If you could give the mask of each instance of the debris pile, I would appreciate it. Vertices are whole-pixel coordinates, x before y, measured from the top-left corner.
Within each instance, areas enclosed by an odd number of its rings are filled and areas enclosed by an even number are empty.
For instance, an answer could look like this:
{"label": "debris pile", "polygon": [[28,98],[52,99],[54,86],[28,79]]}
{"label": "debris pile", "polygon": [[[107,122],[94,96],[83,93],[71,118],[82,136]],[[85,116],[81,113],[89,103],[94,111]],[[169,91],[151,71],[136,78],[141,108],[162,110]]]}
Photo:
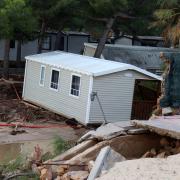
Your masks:
{"label": "debris pile", "polygon": [[142,157],[143,158],[164,158],[169,156],[172,155],[180,153],[180,140],[170,139],[163,137],[160,141],[160,149],[156,149],[152,148],[151,150],[146,152]]}
{"label": "debris pile", "polygon": [[119,122],[117,123],[110,123],[100,127],[93,131],[90,131],[79,139],[77,145],[53,159],[42,163],[42,164],[37,166],[38,171],[41,180],[48,179],[50,172],[54,180],[55,179],[58,180],[86,180],[84,179],[92,180],[98,177],[100,177],[109,172],[112,167],[118,162],[118,163],[133,159],[156,158],[154,159],[168,157],[171,155],[176,154],[180,152],[180,141],[175,139],[170,138],[166,138],[152,133],[145,128],[141,128],[135,127],[132,123],[128,122]]}
{"label": "debris pile", "polygon": [[[158,134],[151,133],[152,125],[150,126],[140,125],[135,121],[111,123],[104,125],[100,127],[95,130],[91,131],[84,135],[78,140],[78,144],[64,153],[51,160],[44,162],[44,166],[39,166],[43,169],[46,169],[47,172],[50,167],[52,174],[53,178],[64,180],[69,179],[74,179],[75,176],[78,179],[85,179],[92,180],[102,176],[104,178],[106,173],[108,178],[112,168],[115,168],[117,164],[125,163],[132,159],[142,159],[143,162],[147,160],[152,159],[156,159],[152,163],[162,158],[165,162],[164,158],[170,157],[171,155],[180,154],[180,139],[178,138],[180,134],[180,130],[177,130],[178,124],[174,130],[175,134],[170,136],[167,132],[169,130],[168,127],[172,128],[173,120],[168,125],[167,129],[163,129],[164,133],[162,133],[162,129],[155,131]],[[42,176],[45,170],[39,172]],[[139,123],[144,122],[150,122],[148,121],[138,121]],[[163,122],[159,122],[156,124],[163,124]],[[151,121],[156,122],[156,119]],[[114,178],[114,180],[116,176],[116,172]],[[173,132],[173,129],[170,130]],[[133,161],[129,161],[133,163]]]}
{"label": "debris pile", "polygon": [[61,116],[51,112],[44,109],[30,104],[25,102],[20,99],[22,92],[22,84],[24,84],[20,81],[17,81],[0,79],[0,90],[1,88],[0,95],[0,121],[9,123],[14,122],[38,122],[59,121],[65,121],[68,119]]}

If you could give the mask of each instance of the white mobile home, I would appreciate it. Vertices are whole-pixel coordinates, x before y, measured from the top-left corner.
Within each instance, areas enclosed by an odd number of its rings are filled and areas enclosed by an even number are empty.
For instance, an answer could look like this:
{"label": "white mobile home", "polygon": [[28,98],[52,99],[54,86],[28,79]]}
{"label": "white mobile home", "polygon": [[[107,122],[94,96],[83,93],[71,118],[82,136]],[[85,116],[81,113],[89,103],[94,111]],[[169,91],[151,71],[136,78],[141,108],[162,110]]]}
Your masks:
{"label": "white mobile home", "polygon": [[136,79],[155,80],[161,80],[160,77],[151,73],[131,65],[122,63],[99,59],[85,56],[57,51],[34,55],[26,57],[26,67],[24,80],[23,99],[48,109],[52,111],[70,118],[74,118],[83,124],[101,123],[105,121],[110,122],[114,122],[124,120],[130,120],[131,116],[132,105],[135,82]]}

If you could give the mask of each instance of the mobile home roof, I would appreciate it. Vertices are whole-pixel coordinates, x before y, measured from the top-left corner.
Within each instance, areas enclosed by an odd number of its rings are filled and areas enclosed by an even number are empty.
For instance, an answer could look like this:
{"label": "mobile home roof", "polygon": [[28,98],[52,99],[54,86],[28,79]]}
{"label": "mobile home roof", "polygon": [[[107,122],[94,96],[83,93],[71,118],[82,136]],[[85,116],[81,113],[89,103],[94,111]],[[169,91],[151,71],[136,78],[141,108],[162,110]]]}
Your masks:
{"label": "mobile home roof", "polygon": [[72,71],[79,72],[77,73],[85,74],[93,76],[100,76],[117,72],[127,70],[134,70],[139,72],[143,74],[158,80],[161,80],[161,77],[132,65],[128,64],[111,61],[107,60],[90,57],[86,56],[69,53],[58,51],[55,51],[51,52],[39,54],[27,56],[25,57],[27,61],[28,60],[33,61],[49,65],[54,66],[58,68],[66,69]]}

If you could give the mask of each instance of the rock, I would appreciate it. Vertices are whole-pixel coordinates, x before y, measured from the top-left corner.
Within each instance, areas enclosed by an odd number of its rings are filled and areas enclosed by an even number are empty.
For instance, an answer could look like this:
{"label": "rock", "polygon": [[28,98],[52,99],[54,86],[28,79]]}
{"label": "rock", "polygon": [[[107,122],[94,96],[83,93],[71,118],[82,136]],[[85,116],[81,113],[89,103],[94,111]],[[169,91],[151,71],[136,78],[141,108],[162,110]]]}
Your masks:
{"label": "rock", "polygon": [[[63,153],[58,156],[56,156],[56,157],[51,160],[53,161],[61,161],[68,160],[72,158],[77,156],[85,151],[89,148],[94,146],[97,142],[93,140],[87,140],[89,141],[85,141],[75,146]],[[52,171],[55,172],[57,171],[57,166],[53,165],[52,167]],[[44,162],[46,163],[49,161]]]}
{"label": "rock", "polygon": [[88,164],[88,170],[91,171],[95,163],[94,161],[89,161]]}
{"label": "rock", "polygon": [[70,180],[70,177],[68,173],[67,173],[63,175],[61,179],[64,180]]}
{"label": "rock", "polygon": [[60,177],[61,176],[66,173],[68,169],[68,165],[61,165],[60,166],[59,165],[57,169],[57,173]]}
{"label": "rock", "polygon": [[41,172],[37,166],[36,164],[32,164],[31,168],[33,173],[40,175],[40,171]]}
{"label": "rock", "polygon": [[155,157],[158,158],[165,158],[166,152],[162,152],[160,153]]}
{"label": "rock", "polygon": [[47,172],[48,170],[44,168],[44,169],[41,170],[41,173],[40,180],[46,180]]}
{"label": "rock", "polygon": [[156,151],[153,147],[150,151],[152,155],[152,156],[156,156]]}
{"label": "rock", "polygon": [[54,179],[57,180],[61,180],[63,179],[59,176],[58,176]]}
{"label": "rock", "polygon": [[143,158],[152,158],[156,156],[156,150],[154,148],[152,149],[151,150],[146,152],[142,157]]}
{"label": "rock", "polygon": [[63,175],[62,180],[86,180],[89,174],[88,171],[69,171],[71,172],[67,172],[67,173]]}
{"label": "rock", "polygon": [[164,136],[160,141],[160,145],[163,147],[165,147],[169,146],[170,143],[168,141]]}
{"label": "rock", "polygon": [[176,143],[176,147],[180,147],[180,140],[177,140]]}
{"label": "rock", "polygon": [[177,154],[180,153],[180,147],[176,147],[178,148],[173,148],[172,150],[173,154]]}
{"label": "rock", "polygon": [[162,115],[165,115],[172,114],[173,111],[171,107],[165,107],[167,108],[162,108]]}
{"label": "rock", "polygon": [[52,180],[52,171],[51,166],[47,166],[47,167],[41,170],[41,173],[40,180]]}

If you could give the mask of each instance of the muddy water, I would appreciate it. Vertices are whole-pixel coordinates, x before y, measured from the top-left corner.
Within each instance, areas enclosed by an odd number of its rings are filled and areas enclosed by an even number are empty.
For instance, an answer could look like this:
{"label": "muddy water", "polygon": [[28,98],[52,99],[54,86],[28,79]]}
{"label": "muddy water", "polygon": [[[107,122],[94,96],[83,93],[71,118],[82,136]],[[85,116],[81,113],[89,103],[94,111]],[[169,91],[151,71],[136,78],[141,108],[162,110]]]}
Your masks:
{"label": "muddy water", "polygon": [[21,143],[2,144],[0,144],[0,164],[4,164],[7,163],[12,160],[17,158],[20,154],[21,155],[25,157],[30,157],[34,150],[34,147],[38,144],[41,148],[43,151],[43,153],[49,152],[53,152],[53,150],[52,141],[48,140],[42,140],[40,141],[28,141]]}

